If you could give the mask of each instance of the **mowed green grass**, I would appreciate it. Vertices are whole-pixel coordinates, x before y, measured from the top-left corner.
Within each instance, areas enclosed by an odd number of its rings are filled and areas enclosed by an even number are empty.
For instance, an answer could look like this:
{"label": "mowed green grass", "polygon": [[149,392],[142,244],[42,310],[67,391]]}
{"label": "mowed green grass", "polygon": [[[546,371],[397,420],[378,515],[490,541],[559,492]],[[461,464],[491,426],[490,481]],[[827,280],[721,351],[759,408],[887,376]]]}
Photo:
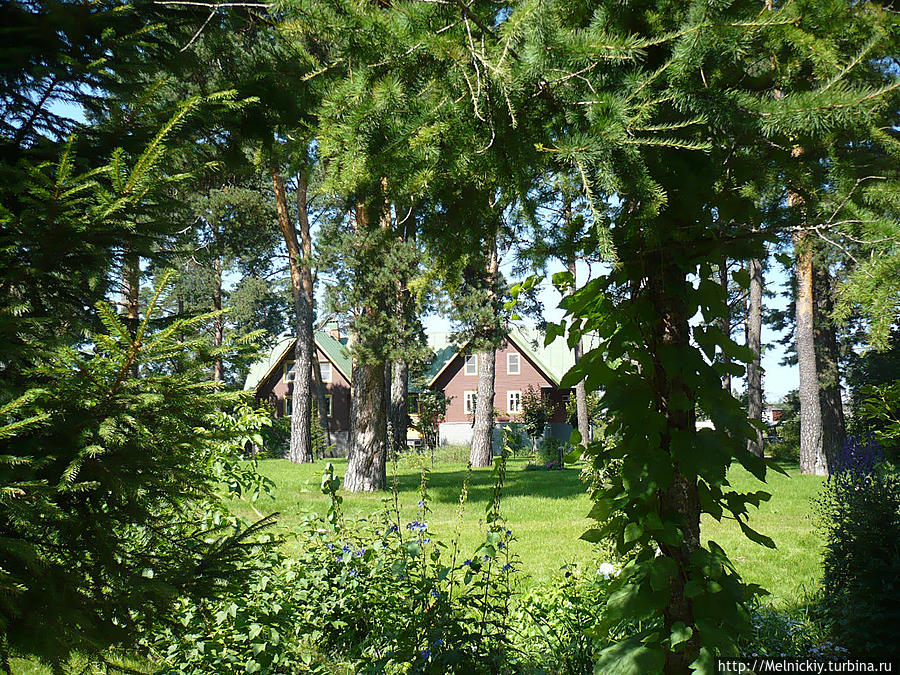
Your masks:
{"label": "mowed green grass", "polygon": [[[759,584],[771,591],[774,600],[793,601],[805,590],[814,590],[820,576],[821,542],[814,525],[812,501],[822,485],[822,478],[800,475],[796,467],[787,467],[789,477],[772,472],[766,487],[740,467],[733,467],[728,477],[735,489],[745,491],[766,490],[774,496],[758,510],[751,508],[751,526],[774,539],[777,547],[774,551],[747,540],[733,520],[703,517],[702,528],[703,541],[713,539],[727,551],[746,581]],[[586,517],[591,505],[578,466],[561,471],[524,471],[526,459],[510,459],[503,491],[501,512],[517,540],[515,549],[521,559],[525,584],[547,581],[566,563],[598,562],[596,549],[579,538],[591,523]],[[279,511],[279,527],[288,531],[299,527],[307,514],[327,512],[327,498],[320,491],[321,475],[327,461],[298,466],[285,460],[262,460],[258,469],[275,483],[274,500],[263,498],[252,507],[237,503],[236,511],[248,517]],[[428,472],[429,531],[447,542],[456,528],[459,496],[467,471],[462,452],[450,450],[450,459],[439,458]],[[485,509],[492,491],[491,469],[473,469],[459,537],[463,553],[474,550],[483,539]],[[397,474],[401,514],[405,523],[417,518],[422,459],[410,456],[399,463]],[[391,491],[378,494],[354,494],[341,490],[345,515],[357,518],[369,517],[392,505]],[[346,459],[332,459],[337,475],[344,474]]]}

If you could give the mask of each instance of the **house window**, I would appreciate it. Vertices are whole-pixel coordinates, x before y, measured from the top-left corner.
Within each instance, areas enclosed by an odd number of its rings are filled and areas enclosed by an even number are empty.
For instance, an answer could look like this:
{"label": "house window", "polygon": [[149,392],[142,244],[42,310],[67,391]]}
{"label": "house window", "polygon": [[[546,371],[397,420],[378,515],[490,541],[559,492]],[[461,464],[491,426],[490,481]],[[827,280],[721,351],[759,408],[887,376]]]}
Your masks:
{"label": "house window", "polygon": [[296,378],[296,370],[294,361],[286,361],[284,367],[284,382],[294,382]]}
{"label": "house window", "polygon": [[477,355],[470,355],[465,358],[465,375],[477,375],[478,372]]}
{"label": "house window", "polygon": [[520,375],[520,355],[517,353],[507,353],[507,374],[512,375]]}
{"label": "house window", "polygon": [[509,414],[520,414],[522,411],[521,391],[517,390],[507,392],[507,410]]}
{"label": "house window", "polygon": [[319,369],[322,383],[328,383],[332,382],[332,364],[327,361],[319,362]]}
{"label": "house window", "polygon": [[474,414],[476,401],[476,396],[477,392],[471,391],[464,391],[464,410],[465,414]]}
{"label": "house window", "polygon": [[408,394],[408,414],[415,415],[419,414],[419,394]]}

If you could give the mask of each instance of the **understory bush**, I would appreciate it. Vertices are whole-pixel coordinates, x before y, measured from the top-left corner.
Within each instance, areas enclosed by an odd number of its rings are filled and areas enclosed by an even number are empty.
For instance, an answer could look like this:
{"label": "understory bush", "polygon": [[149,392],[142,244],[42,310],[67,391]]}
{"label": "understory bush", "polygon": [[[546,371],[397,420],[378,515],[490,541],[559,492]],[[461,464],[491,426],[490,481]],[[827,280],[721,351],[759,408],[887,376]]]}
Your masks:
{"label": "understory bush", "polygon": [[423,467],[418,516],[411,522],[400,522],[396,483],[392,499],[377,516],[356,522],[343,517],[337,479],[328,464],[321,487],[332,503],[326,517],[311,517],[295,536],[290,559],[260,534],[258,554],[245,564],[242,590],[223,600],[196,604],[183,600],[169,623],[146,644],[153,657],[166,664],[166,673],[275,673],[330,672],[341,664],[355,672],[502,673],[513,660],[510,619],[518,560],[511,549],[516,539],[502,522],[500,503],[508,453],[506,449],[495,463],[493,494],[485,514],[485,540],[474,550],[464,554],[458,544],[468,487],[468,477],[461,490],[456,530],[448,543],[436,539],[429,528],[428,473]]}
{"label": "understory bush", "polygon": [[751,656],[756,655],[839,659],[847,656],[847,649],[835,642],[822,619],[820,609],[821,598],[817,597],[803,597],[798,607],[784,608],[762,605],[753,610],[751,618],[752,630],[740,643],[740,654]]}
{"label": "understory bush", "polygon": [[856,655],[900,657],[900,646],[896,638],[896,628],[900,623],[900,479],[880,457],[880,451],[873,439],[861,440],[850,439],[843,449],[835,471],[826,482],[817,504],[825,541],[822,589],[822,613],[836,642]]}

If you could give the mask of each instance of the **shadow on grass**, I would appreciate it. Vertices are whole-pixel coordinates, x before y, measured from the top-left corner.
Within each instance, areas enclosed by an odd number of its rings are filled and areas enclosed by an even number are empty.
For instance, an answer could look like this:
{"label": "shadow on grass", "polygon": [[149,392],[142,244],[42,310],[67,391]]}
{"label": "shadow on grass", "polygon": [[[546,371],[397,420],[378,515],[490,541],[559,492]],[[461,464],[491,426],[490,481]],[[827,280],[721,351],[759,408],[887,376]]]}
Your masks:
{"label": "shadow on grass", "polygon": [[[519,466],[513,466],[507,469],[502,492],[504,499],[519,497],[535,497],[553,499],[572,499],[586,493],[587,487],[580,479],[580,471],[576,469],[567,469],[556,471],[525,471]],[[428,491],[431,499],[445,503],[456,503],[466,475],[466,470],[438,470],[429,470],[428,481]],[[493,471],[489,469],[473,470],[470,480],[468,497],[469,501],[484,502],[490,499],[493,492],[494,480]],[[401,493],[416,492],[420,484],[420,473],[403,473],[398,476],[398,488]],[[391,477],[387,479],[390,485]]]}

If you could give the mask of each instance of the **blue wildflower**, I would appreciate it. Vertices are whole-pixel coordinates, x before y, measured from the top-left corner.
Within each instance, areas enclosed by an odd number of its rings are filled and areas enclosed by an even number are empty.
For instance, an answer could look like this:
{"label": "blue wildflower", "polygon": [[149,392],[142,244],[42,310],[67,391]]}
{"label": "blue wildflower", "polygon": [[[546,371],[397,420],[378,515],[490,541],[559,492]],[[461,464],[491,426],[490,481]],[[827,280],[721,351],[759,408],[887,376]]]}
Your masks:
{"label": "blue wildflower", "polygon": [[504,547],[505,546],[503,542],[498,542],[497,546],[498,550],[502,550]]}
{"label": "blue wildflower", "polygon": [[425,506],[425,502],[424,500],[420,500],[416,503],[419,508],[423,508]]}
{"label": "blue wildflower", "polygon": [[432,589],[430,593],[431,596],[438,599],[441,597],[441,593],[436,589]]}
{"label": "blue wildflower", "polygon": [[439,638],[435,640],[433,644],[434,647],[439,647],[443,645],[443,640],[440,638]]}
{"label": "blue wildflower", "polygon": [[416,520],[409,523],[405,527],[409,530],[419,529],[419,521]]}
{"label": "blue wildflower", "polygon": [[471,566],[472,564],[472,560],[470,559],[468,559],[464,561],[463,565],[467,566]]}
{"label": "blue wildflower", "polygon": [[505,533],[507,537],[511,536],[512,534],[511,530],[507,529]]}
{"label": "blue wildflower", "polygon": [[427,544],[430,543],[431,539],[429,538],[424,538],[422,541],[423,544]]}
{"label": "blue wildflower", "polygon": [[398,528],[397,525],[391,525],[388,529],[388,534],[398,532]]}
{"label": "blue wildflower", "polygon": [[344,544],[342,548],[342,551],[346,553],[350,552],[352,550],[350,546],[346,544]]}
{"label": "blue wildflower", "polygon": [[426,649],[421,650],[420,655],[421,653],[421,657],[425,660],[429,660],[431,655],[431,654],[430,650],[426,648]]}
{"label": "blue wildflower", "polygon": [[328,543],[326,546],[327,549],[331,550],[334,548],[334,544],[332,543]]}
{"label": "blue wildflower", "polygon": [[490,557],[489,555],[485,554],[483,557],[484,562],[485,561],[488,561]]}
{"label": "blue wildflower", "polygon": [[357,551],[356,551],[354,555],[357,557],[361,557],[364,555],[365,551],[365,549],[363,548],[361,548]]}
{"label": "blue wildflower", "polygon": [[511,570],[512,569],[512,565],[509,563],[502,565],[502,571],[507,572]]}
{"label": "blue wildflower", "polygon": [[351,571],[350,569],[349,576],[352,578],[358,577],[358,571],[354,569],[352,569]]}

